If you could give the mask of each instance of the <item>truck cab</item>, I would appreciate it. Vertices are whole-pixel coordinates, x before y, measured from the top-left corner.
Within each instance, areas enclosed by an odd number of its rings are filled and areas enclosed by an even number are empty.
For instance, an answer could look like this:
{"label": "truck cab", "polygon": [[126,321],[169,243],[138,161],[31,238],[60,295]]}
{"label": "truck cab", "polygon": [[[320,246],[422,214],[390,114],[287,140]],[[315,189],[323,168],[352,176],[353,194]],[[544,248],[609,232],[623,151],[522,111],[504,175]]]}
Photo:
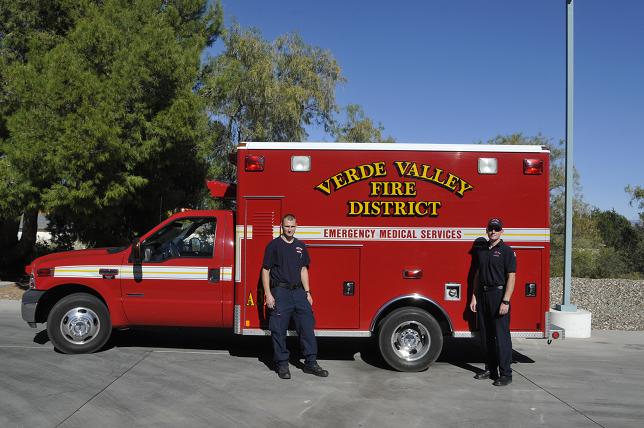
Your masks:
{"label": "truck cab", "polygon": [[67,353],[91,352],[101,348],[109,338],[112,328],[140,325],[187,326],[196,327],[229,327],[232,323],[232,315],[233,216],[231,211],[187,211],[175,214],[125,248],[112,248],[72,251],[53,254],[36,259],[27,269],[30,276],[30,288],[23,297],[22,316],[31,325],[46,322],[49,337],[56,348]]}

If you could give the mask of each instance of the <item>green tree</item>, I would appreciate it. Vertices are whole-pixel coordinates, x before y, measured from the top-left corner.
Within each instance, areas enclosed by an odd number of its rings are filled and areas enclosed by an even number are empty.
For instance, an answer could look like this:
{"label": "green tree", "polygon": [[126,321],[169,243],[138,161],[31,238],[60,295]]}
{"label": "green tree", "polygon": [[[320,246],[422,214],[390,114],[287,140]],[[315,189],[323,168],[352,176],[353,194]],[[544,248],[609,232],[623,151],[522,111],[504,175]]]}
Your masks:
{"label": "green tree", "polygon": [[312,125],[320,126],[329,133],[334,127],[334,115],[338,110],[335,99],[335,87],[344,81],[340,68],[330,52],[307,44],[296,33],[277,38],[274,42],[265,41],[257,29],[243,30],[238,26],[233,26],[223,38],[225,49],[221,55],[210,58],[202,74],[199,92],[206,102],[211,119],[212,148],[206,155],[210,163],[210,175],[230,180],[234,179],[234,170],[225,159],[241,141],[302,141],[307,137],[306,127]]}
{"label": "green tree", "polygon": [[386,138],[381,137],[384,127],[379,123],[376,127],[370,118],[366,117],[364,111],[361,106],[355,104],[351,104],[346,107],[346,122],[336,126],[332,133],[336,137],[337,141],[347,142],[368,143],[395,143],[395,140],[390,136]]}
{"label": "green tree", "polygon": [[613,278],[622,277],[627,270],[627,267],[621,255],[613,247],[589,248],[581,248],[575,247],[572,254],[573,270],[573,276],[579,277],[596,278]]}
{"label": "green tree", "polygon": [[639,251],[641,244],[642,234],[638,233],[637,227],[632,224],[627,218],[619,214],[613,210],[609,211],[602,211],[596,208],[592,214],[602,238],[603,243],[609,248],[613,249],[617,253],[621,259],[622,271],[614,273],[623,274],[641,272],[644,262]]}
{"label": "green tree", "polygon": [[596,209],[591,213],[596,222],[603,241],[606,245],[618,249],[622,249],[627,252],[632,251],[637,242],[636,230],[628,219],[614,210],[606,211]]}
{"label": "green tree", "polygon": [[[200,68],[200,53],[219,35],[222,17],[220,4],[210,9],[206,0],[140,0],[129,2],[117,0],[68,2],[64,0],[45,2],[34,1],[1,2],[0,11],[3,22],[0,45],[3,56],[1,97],[8,105],[1,110],[2,140],[0,144],[0,208],[0,238],[1,264],[5,265],[25,257],[18,242],[5,232],[15,224],[20,214],[25,214],[25,224],[30,225],[40,209],[53,219],[55,230],[72,230],[84,242],[100,245],[123,242],[131,233],[149,228],[168,210],[192,204],[203,184],[205,165],[197,155],[200,142],[206,139],[207,119],[202,101],[193,90]],[[35,238],[35,230],[22,236],[27,244]]]}
{"label": "green tree", "polygon": [[644,187],[637,185],[635,186],[628,186],[625,188],[626,192],[630,194],[631,198],[630,205],[637,205],[639,212],[639,222],[635,225],[635,229],[637,236],[637,244],[631,256],[631,260],[634,262],[636,271],[640,277],[644,277]]}
{"label": "green tree", "polygon": [[[8,119],[20,106],[10,87],[9,70],[13,65],[26,63],[30,57],[35,56],[55,46],[68,31],[77,12],[77,6],[71,2],[26,0],[20,1],[0,0],[0,269],[10,261],[20,259],[32,249],[36,237],[38,208],[34,201],[37,191],[24,176],[25,172],[16,169],[7,153],[7,146],[10,133],[8,126]],[[21,218],[24,218],[22,240],[18,240],[17,233]]]}
{"label": "green tree", "polygon": [[630,194],[631,198],[630,205],[635,205],[636,204],[639,210],[640,223],[644,223],[644,187],[639,185],[633,186],[628,185],[625,189],[626,192]]}

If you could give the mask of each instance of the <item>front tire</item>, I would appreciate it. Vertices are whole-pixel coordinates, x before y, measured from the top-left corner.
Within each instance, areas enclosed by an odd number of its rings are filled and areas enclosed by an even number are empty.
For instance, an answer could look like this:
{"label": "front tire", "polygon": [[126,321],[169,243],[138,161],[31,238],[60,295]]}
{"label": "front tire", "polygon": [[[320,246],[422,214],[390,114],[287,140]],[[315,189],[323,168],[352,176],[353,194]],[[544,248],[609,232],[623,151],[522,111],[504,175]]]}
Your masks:
{"label": "front tire", "polygon": [[390,313],[380,324],[378,335],[379,349],[384,360],[393,368],[398,371],[413,372],[425,370],[438,358],[442,350],[443,340],[442,332],[439,324],[430,314],[420,308],[401,308]]}
{"label": "front tire", "polygon": [[102,348],[110,337],[112,328],[108,310],[104,303],[94,296],[86,293],[74,293],[63,298],[54,305],[47,318],[47,333],[53,345],[61,352],[68,354],[92,353]]}

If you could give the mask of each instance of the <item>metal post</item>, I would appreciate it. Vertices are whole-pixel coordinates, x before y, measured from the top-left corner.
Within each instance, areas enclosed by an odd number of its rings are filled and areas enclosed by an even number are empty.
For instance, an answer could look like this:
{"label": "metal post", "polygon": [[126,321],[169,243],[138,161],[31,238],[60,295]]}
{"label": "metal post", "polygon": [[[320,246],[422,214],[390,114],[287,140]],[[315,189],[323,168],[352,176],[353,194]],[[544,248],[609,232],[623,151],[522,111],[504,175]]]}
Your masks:
{"label": "metal post", "polygon": [[563,293],[562,304],[556,305],[556,309],[562,311],[569,311],[573,312],[577,310],[576,305],[570,303],[571,286],[572,278],[572,231],[573,209],[573,194],[574,190],[573,175],[574,170],[573,161],[573,83],[574,33],[573,29],[574,15],[573,0],[566,0],[567,4],[566,15],[567,19],[566,32],[566,121],[566,133],[565,192],[565,228],[564,251],[564,266]]}

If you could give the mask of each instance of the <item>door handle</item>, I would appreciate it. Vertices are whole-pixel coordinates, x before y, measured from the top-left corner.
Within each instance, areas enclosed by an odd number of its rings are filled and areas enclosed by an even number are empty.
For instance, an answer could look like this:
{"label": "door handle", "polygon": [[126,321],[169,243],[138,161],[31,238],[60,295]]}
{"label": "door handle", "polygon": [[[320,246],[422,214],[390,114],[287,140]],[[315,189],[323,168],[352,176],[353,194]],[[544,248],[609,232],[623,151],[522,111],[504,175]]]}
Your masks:
{"label": "door handle", "polygon": [[118,276],[119,270],[117,269],[100,268],[99,271],[99,275],[100,275],[105,279],[114,279],[117,274]]}
{"label": "door handle", "polygon": [[535,283],[526,283],[525,286],[525,296],[528,297],[536,297],[537,293],[537,284]]}
{"label": "door handle", "polygon": [[355,292],[355,282],[353,281],[345,281],[343,284],[343,295],[346,296],[353,296]]}

